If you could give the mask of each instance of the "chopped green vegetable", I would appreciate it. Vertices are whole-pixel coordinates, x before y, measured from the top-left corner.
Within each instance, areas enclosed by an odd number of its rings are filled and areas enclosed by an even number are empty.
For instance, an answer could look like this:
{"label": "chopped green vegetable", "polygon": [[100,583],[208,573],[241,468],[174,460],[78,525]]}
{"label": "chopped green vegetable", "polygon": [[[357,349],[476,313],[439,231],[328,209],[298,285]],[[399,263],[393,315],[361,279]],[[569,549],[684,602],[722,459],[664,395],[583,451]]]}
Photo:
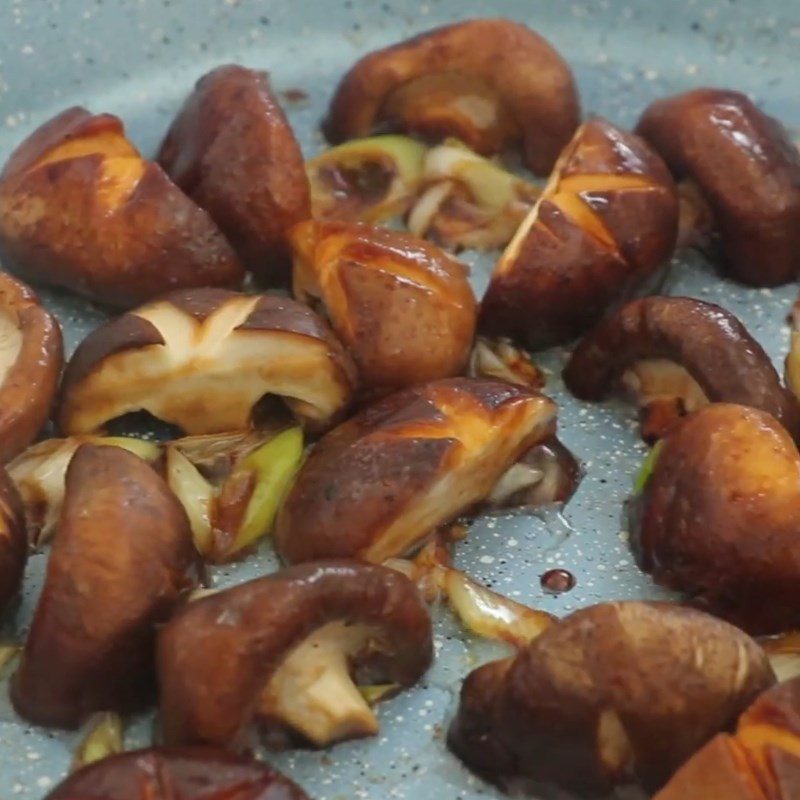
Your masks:
{"label": "chopped green vegetable", "polygon": [[75,752],[72,768],[76,770],[88,765],[124,751],[123,736],[123,724],[119,715],[109,712],[96,715],[88,724],[89,731],[78,746]]}
{"label": "chopped green vegetable", "polygon": [[634,480],[634,485],[633,489],[634,495],[638,495],[643,492],[652,474],[660,454],[663,443],[663,440],[656,443],[646,457],[641,467]]}

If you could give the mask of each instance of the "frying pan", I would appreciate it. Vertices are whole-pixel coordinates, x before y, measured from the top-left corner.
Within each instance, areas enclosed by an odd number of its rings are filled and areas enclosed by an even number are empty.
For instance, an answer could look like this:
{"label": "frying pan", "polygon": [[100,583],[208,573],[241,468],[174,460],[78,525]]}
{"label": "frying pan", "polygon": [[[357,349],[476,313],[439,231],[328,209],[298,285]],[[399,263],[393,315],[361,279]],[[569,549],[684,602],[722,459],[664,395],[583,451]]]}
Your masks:
{"label": "frying pan", "polygon": [[[153,153],[177,107],[198,76],[217,64],[234,61],[269,70],[307,155],[323,147],[317,126],[337,78],[361,54],[435,25],[472,16],[505,16],[526,22],[550,39],[573,65],[586,113],[597,112],[624,126],[632,124],[645,104],[655,97],[699,85],[720,85],[744,90],[789,126],[800,124],[800,97],[796,86],[800,23],[795,0],[670,0],[589,0],[582,2],[543,0],[413,0],[4,0],[0,5],[0,159],[35,126],[62,108],[76,103],[120,115],[143,152]],[[644,453],[632,408],[615,403],[589,406],[573,401],[558,378],[566,351],[558,349],[536,359],[551,372],[547,390],[559,403],[562,438],[585,463],[587,476],[562,517],[550,514],[478,521],[458,551],[458,564],[478,579],[515,598],[559,615],[603,599],[664,597],[632,563],[621,507]],[[500,797],[495,790],[472,776],[445,750],[444,735],[463,675],[498,651],[465,635],[444,612],[436,612],[437,662],[420,687],[380,706],[381,732],[375,740],[341,745],[327,752],[295,751],[270,757],[318,800],[471,800]],[[49,732],[23,724],[11,711],[4,685],[0,687],[0,800],[38,800],[65,775],[77,736]],[[797,290],[791,286],[775,290],[750,290],[719,279],[700,257],[676,261],[666,290],[718,302],[738,315],[778,363],[785,354],[789,337],[783,321]],[[58,292],[42,292],[45,302],[60,315],[70,349],[106,315],[102,309]],[[2,634],[8,638],[22,638],[41,584],[46,555],[35,555],[29,566],[21,609]],[[214,571],[220,586],[254,577],[277,566],[267,545],[255,559]],[[558,596],[545,594],[539,576],[553,567],[567,568],[578,579],[574,590]],[[129,747],[148,742],[152,732],[152,718],[135,719],[126,739]],[[485,287],[491,260],[468,255],[478,292]]]}

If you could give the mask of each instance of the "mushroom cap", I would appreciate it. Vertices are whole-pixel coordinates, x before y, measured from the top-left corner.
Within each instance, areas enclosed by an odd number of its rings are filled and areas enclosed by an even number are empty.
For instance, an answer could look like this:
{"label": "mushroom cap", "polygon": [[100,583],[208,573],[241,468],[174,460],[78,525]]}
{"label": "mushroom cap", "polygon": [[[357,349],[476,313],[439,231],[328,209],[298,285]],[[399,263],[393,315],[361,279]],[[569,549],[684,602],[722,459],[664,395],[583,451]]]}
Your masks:
{"label": "mushroom cap", "polygon": [[582,793],[604,793],[617,784],[635,780],[651,791],[663,783],[677,767],[717,732],[728,727],[753,699],[776,680],[765,654],[755,642],[734,627],[698,611],[662,603],[620,602],[604,603],[575,612],[541,634],[514,658],[481,667],[464,682],[459,713],[450,732],[449,745],[468,765],[501,778],[519,776],[547,784],[554,784]]}
{"label": "mushroom cap", "polygon": [[309,800],[304,792],[291,781],[265,763],[214,748],[163,748],[159,747],[123,753],[109,757],[85,767],[67,778],[47,796],[46,800],[142,800],[231,800],[235,796],[236,800]]}
{"label": "mushroom cap", "polygon": [[199,289],[172,293],[99,327],[82,342],[68,364],[63,381],[58,419],[61,429],[70,435],[96,432],[112,419],[142,409],[181,428],[189,435],[248,429],[255,404],[268,393],[282,398],[304,425],[316,429],[330,425],[348,406],[356,383],[355,368],[346,352],[322,319],[307,307],[288,298],[266,295],[247,295],[215,289]]}
{"label": "mushroom cap", "polygon": [[643,140],[597,117],[582,125],[559,158],[545,190],[498,261],[481,304],[479,329],[490,336],[505,335],[536,348],[565,343],[593,326],[606,311],[652,281],[658,271],[674,250],[678,226],[678,203],[675,185],[665,165]]}
{"label": "mushroom cap", "polygon": [[56,318],[43,307],[35,293],[22,282],[5,273],[0,273],[0,393],[0,463],[6,463],[33,442],[48,420],[56,394],[63,364],[63,346],[60,326]]}
{"label": "mushroom cap", "polygon": [[578,125],[580,111],[577,90],[568,64],[544,38],[522,24],[503,19],[474,19],[434,29],[359,59],[341,81],[329,109],[324,129],[329,140],[336,142],[367,135],[383,123],[443,137],[453,134],[481,152],[496,152],[521,141],[526,164],[537,174],[546,174]]}
{"label": "mushroom cap", "polygon": [[372,405],[326,435],[310,453],[280,511],[273,536],[281,557],[290,562],[311,561],[319,558],[350,557],[377,563],[416,548],[438,525],[445,524],[487,497],[500,476],[528,449],[554,432],[556,407],[550,399],[529,388],[497,381],[459,378],[431,382],[390,396]]}
{"label": "mushroom cap", "polygon": [[64,287],[110,305],[130,307],[171,289],[196,286],[235,286],[241,281],[243,271],[233,250],[207,214],[184,195],[157,165],[146,161],[126,138],[121,120],[109,114],[93,115],[83,108],[70,108],[40,127],[13,153],[0,175],[0,248],[15,271],[34,282]]}
{"label": "mushroom cap", "polygon": [[17,595],[21,587],[28,554],[28,542],[23,504],[15,485],[4,468],[0,467],[0,610],[8,604],[11,599]]}
{"label": "mushroom cap", "polygon": [[700,387],[709,401],[735,403],[759,408],[773,415],[795,436],[800,435],[800,409],[794,396],[784,387],[768,355],[733,314],[717,305],[692,298],[656,296],[630,302],[608,317],[584,337],[573,353],[564,371],[564,380],[571,392],[581,399],[599,401],[611,394],[628,368],[641,360],[666,359],[681,366]]}
{"label": "mushroom cap", "polygon": [[688,178],[696,184],[711,209],[725,267],[735,279],[750,285],[773,286],[795,280],[800,270],[800,154],[778,121],[768,116],[743,94],[722,89],[701,88],[654,102],[644,112],[635,129],[659,152],[678,179]]}
{"label": "mushroom cap", "polygon": [[75,728],[93,711],[138,710],[152,697],[154,685],[154,650],[156,626],[168,618],[192,583],[191,575],[196,557],[185,512],[159,476],[147,463],[122,448],[82,445],[74,456],[67,471],[65,501],[47,567],[45,581],[11,692],[15,709],[28,720],[47,725]]}
{"label": "mushroom cap", "polygon": [[717,402],[690,415],[666,436],[647,485],[637,503],[632,542],[639,566],[659,583],[687,594],[693,603],[727,619],[753,633],[773,633],[795,628],[800,622],[800,454],[790,435],[771,415],[759,409]]}
{"label": "mushroom cap", "polygon": [[158,657],[162,726],[167,744],[201,743],[237,746],[246,728],[256,720],[258,702],[282,661],[313,632],[331,622],[342,622],[348,626],[367,626],[372,632],[360,652],[351,655],[351,666],[357,674],[372,683],[394,683],[405,687],[414,684],[428,668],[433,654],[431,624],[427,608],[415,585],[406,576],[385,567],[345,561],[324,561],[292,567],[190,603],[163,628],[159,636]]}
{"label": "mushroom cap", "polygon": [[168,132],[158,155],[158,162],[177,185],[211,216],[240,255],[246,267],[262,279],[274,283],[288,283],[291,261],[286,233],[292,225],[310,217],[310,196],[302,152],[286,117],[272,91],[267,73],[234,65],[226,65],[215,69],[200,78]]}
{"label": "mushroom cap", "polygon": [[352,354],[358,368],[362,390],[368,393],[381,393],[460,374],[466,364],[474,336],[477,308],[465,267],[438,247],[407,233],[356,223],[311,221],[298,226],[291,232],[295,248],[294,294],[300,300],[321,302],[336,334]]}

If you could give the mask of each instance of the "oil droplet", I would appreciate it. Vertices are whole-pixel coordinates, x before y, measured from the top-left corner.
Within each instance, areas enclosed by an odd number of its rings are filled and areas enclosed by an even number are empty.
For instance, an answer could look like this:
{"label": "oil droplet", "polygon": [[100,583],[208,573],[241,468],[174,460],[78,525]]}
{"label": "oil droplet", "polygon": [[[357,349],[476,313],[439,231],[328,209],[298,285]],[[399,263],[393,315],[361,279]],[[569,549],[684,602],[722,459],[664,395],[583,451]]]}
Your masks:
{"label": "oil droplet", "polygon": [[543,573],[540,577],[540,582],[544,591],[551,594],[561,594],[569,591],[575,586],[576,580],[572,573],[564,569],[556,568]]}

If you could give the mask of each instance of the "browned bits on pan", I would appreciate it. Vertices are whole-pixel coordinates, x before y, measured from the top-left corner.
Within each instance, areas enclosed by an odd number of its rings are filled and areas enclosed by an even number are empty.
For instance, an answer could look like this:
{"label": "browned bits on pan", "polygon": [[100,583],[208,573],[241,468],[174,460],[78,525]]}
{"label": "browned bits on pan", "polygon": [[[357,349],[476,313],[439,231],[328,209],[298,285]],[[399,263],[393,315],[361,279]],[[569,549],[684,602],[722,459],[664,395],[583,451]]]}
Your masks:
{"label": "browned bits on pan", "polygon": [[178,797],[182,800],[259,800],[309,800],[304,792],[291,781],[265,763],[217,749],[196,747],[192,748],[156,748],[129,752],[108,758],[84,768],[66,779],[47,796],[46,800],[74,800],[91,797],[113,800],[171,800]]}
{"label": "browned bits on pan", "polygon": [[546,40],[523,25],[504,19],[476,19],[438,28],[363,57],[343,78],[331,103],[324,131],[333,143],[367,135],[382,125],[436,139],[455,136],[480,153],[493,153],[521,145],[527,165],[536,173],[546,174],[578,124],[579,104],[577,93],[569,66]]}
{"label": "browned bits on pan", "polygon": [[571,392],[583,400],[598,401],[625,387],[643,410],[643,435],[648,439],[660,438],[686,414],[712,402],[728,402],[752,406],[771,413],[795,436],[800,435],[800,411],[793,395],[783,387],[768,355],[733,314],[714,304],[686,297],[652,297],[630,302],[603,321],[580,342],[565,368],[564,379]]}
{"label": "browned bits on pan", "polygon": [[194,551],[186,515],[166,484],[147,463],[119,447],[81,446],[68,468],[64,505],[52,547],[43,588],[19,667],[12,681],[12,701],[20,715],[38,724],[70,728],[79,726],[92,712],[141,710],[154,693],[154,651],[156,627],[169,617],[192,582]]}
{"label": "browned bits on pan", "polygon": [[63,346],[60,326],[56,318],[43,307],[35,293],[23,283],[4,273],[0,273],[0,400],[0,463],[4,464],[23,450],[36,438],[48,420],[56,393],[63,363]]}
{"label": "browned bits on pan", "polygon": [[296,298],[322,308],[339,338],[352,354],[358,368],[363,392],[377,394],[459,374],[465,367],[474,336],[477,305],[464,266],[437,247],[409,234],[355,223],[331,222],[306,222],[291,231],[295,250],[294,291]]}
{"label": "browned bits on pan", "polygon": [[678,207],[675,185],[660,158],[639,137],[619,129],[598,117],[582,125],[563,152],[539,201],[526,218],[497,263],[481,307],[479,329],[488,335],[505,335],[537,349],[566,342],[593,326],[610,306],[615,305],[648,282],[673,252],[677,235]]}
{"label": "browned bits on pan", "polygon": [[332,560],[293,567],[193,602],[172,619],[160,634],[158,655],[162,723],[167,743],[202,743],[242,747],[248,728],[257,723],[268,730],[285,729],[320,747],[345,739],[376,734],[379,723],[355,685],[396,684],[398,689],[413,685],[428,668],[433,654],[430,617],[414,583],[389,568]]}
{"label": "browned bits on pan", "polygon": [[632,541],[639,565],[659,583],[684,593],[693,604],[729,619],[752,633],[772,633],[795,628],[800,621],[800,453],[786,430],[769,413],[749,407],[720,403],[705,407],[686,419],[666,437],[650,478],[639,501]]}
{"label": "browned bits on pan", "polygon": [[63,287],[110,305],[129,307],[175,288],[201,286],[235,286],[241,281],[243,270],[230,246],[208,215],[185,196],[156,164],[146,161],[126,138],[121,120],[109,114],[93,115],[81,108],[70,108],[40,127],[16,149],[0,174],[0,250],[8,257],[8,266],[34,282]]}
{"label": "browned bits on pan", "polygon": [[469,675],[463,685],[459,710],[448,735],[449,746],[471,769],[503,785],[516,778],[567,789],[581,796],[605,794],[618,785],[636,783],[653,792],[699,747],[728,726],[749,703],[775,680],[765,655],[755,642],[733,627],[710,616],[688,609],[657,603],[604,603],[578,611],[547,629],[515,657],[485,665]]}
{"label": "browned bits on pan", "polygon": [[800,778],[800,725],[797,720],[800,707],[800,680],[794,679],[769,689],[756,699],[740,718],[735,735],[721,733],[693,756],[674,776],[654,800],[709,800],[713,797],[728,800],[791,800],[796,797]]}
{"label": "browned bits on pan", "polygon": [[58,420],[63,431],[69,434],[91,433],[103,428],[111,420],[130,412],[145,411],[192,434],[248,429],[256,405],[266,395],[277,395],[304,425],[316,429],[328,426],[347,408],[355,387],[355,366],[323,320],[305,306],[290,299],[267,295],[245,295],[221,290],[205,289],[173,293],[95,329],[80,345],[65,371]]}
{"label": "browned bits on pan", "polygon": [[[720,89],[702,88],[656,101],[646,109],[636,129],[661,155],[678,180],[692,182],[713,217],[703,225],[713,230],[723,268],[738,281],[755,286],[772,286],[794,281],[800,270],[800,155],[780,124],[760,110],[744,94]],[[705,216],[701,207],[699,217]]]}
{"label": "browned bits on pan", "polygon": [[235,65],[227,65],[213,70],[200,79],[173,124],[160,150],[158,161],[178,186],[211,215],[240,255],[246,267],[271,285],[288,282],[291,262],[286,232],[294,224],[310,216],[309,190],[302,154],[291,128],[272,91],[267,74]]}
{"label": "browned bits on pan", "polygon": [[274,533],[279,554],[290,563],[333,557],[353,557],[377,563],[416,549],[433,531],[487,498],[502,475],[533,445],[549,437],[555,429],[555,403],[531,389],[499,382],[463,378],[438,381],[388,396],[328,433],[311,452],[280,512]]}

